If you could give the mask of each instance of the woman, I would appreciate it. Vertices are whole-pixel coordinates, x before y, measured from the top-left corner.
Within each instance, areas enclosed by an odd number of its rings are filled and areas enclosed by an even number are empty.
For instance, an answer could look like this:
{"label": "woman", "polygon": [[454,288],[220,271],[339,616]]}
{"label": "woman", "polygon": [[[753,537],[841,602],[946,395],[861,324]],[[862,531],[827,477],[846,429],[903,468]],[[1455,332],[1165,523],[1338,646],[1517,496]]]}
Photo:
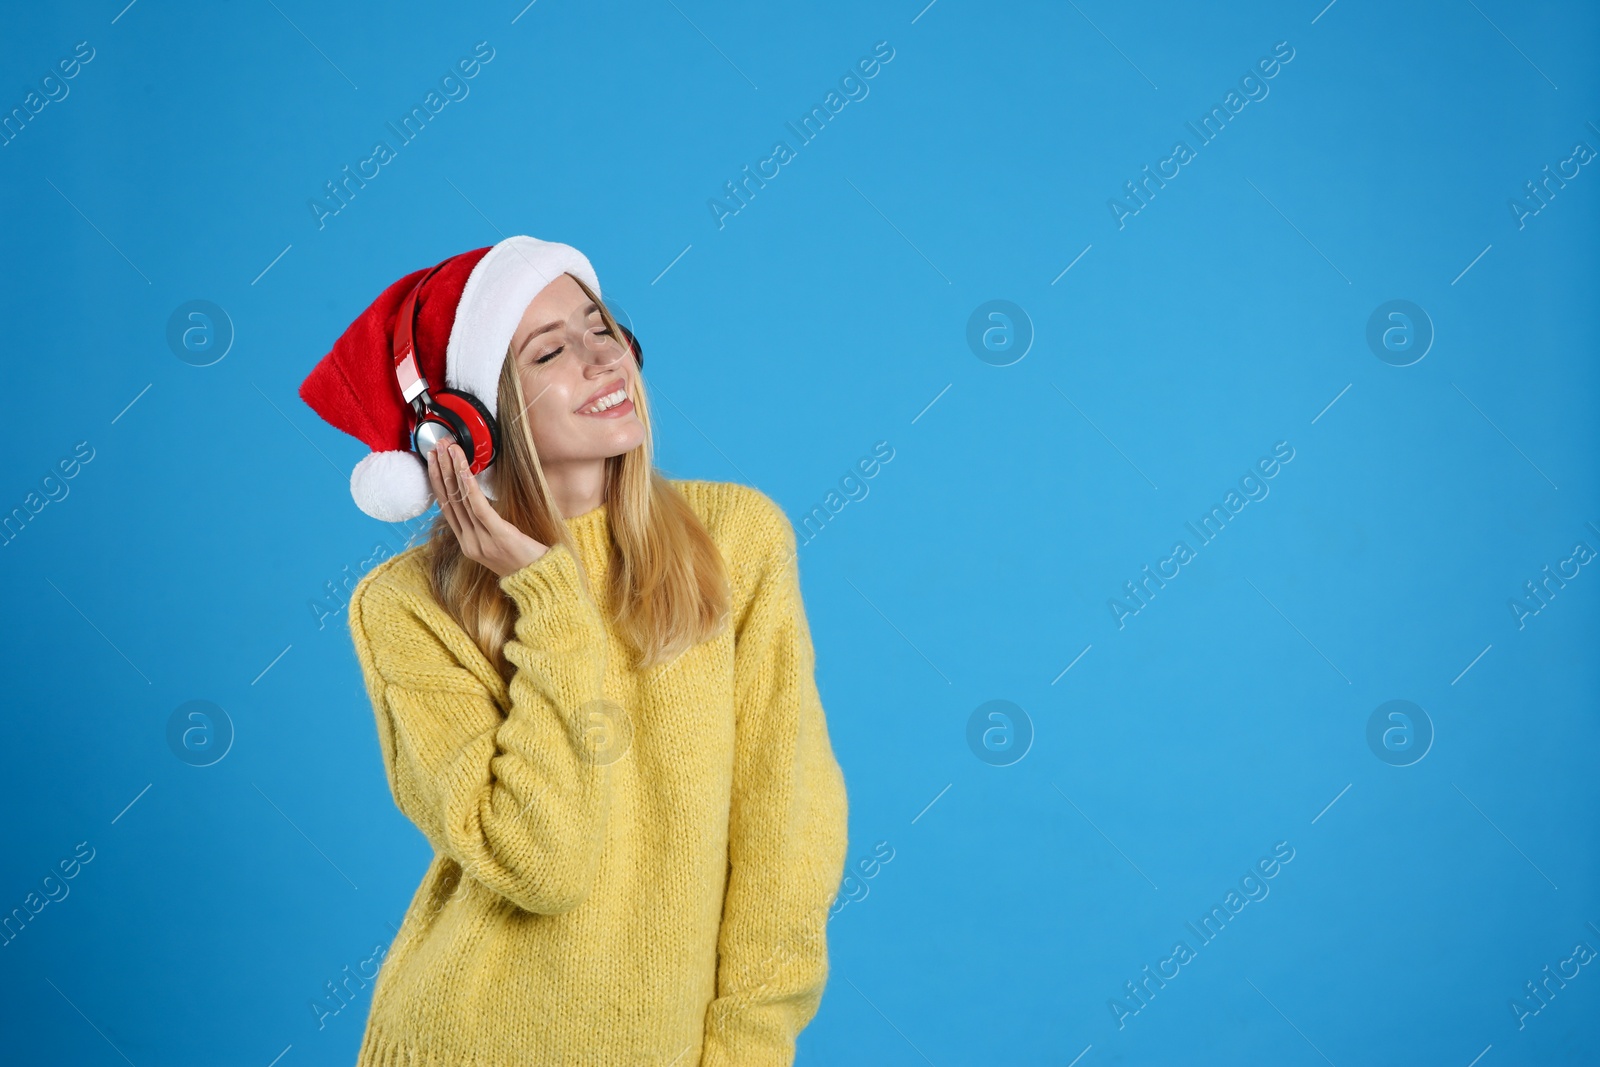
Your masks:
{"label": "woman", "polygon": [[589,261],[569,246],[516,236],[401,278],[354,322],[300,390],[322,417],[374,447],[352,475],[352,494],[367,513],[395,522],[441,505],[428,540],[381,563],[360,581],[348,604],[352,637],[374,711],[385,772],[397,806],[431,842],[435,855],[379,972],[358,1067],[436,1064],[758,1067],[793,1063],[796,1035],[816,1013],[828,971],[825,923],[846,859],[847,799],[815,684],[813,651],[798,582],[794,529],[771,498],[740,484],[664,478],[654,467],[640,347],[606,307]]}

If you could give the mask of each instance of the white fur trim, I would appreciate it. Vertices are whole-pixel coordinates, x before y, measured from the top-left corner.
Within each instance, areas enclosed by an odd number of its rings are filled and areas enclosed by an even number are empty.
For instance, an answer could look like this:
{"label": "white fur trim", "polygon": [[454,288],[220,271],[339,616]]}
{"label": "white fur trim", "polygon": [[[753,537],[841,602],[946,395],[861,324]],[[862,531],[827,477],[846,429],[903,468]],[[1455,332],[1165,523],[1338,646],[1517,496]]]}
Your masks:
{"label": "white fur trim", "polygon": [[356,463],[351,476],[351,493],[359,508],[369,516],[388,522],[404,521],[423,514],[432,503],[433,499],[425,468],[417,455],[407,450],[373,451]]}
{"label": "white fur trim", "polygon": [[[351,474],[351,493],[361,510],[370,516],[388,522],[405,521],[425,513],[435,502],[427,476],[425,462],[408,450],[371,452],[358,463]],[[491,467],[474,476],[485,497],[496,500],[490,484]]]}
{"label": "white fur trim", "polygon": [[[600,284],[588,259],[576,248],[519,234],[500,241],[476,264],[467,281],[457,307],[447,348],[446,387],[475,395],[497,417],[497,383],[506,358],[508,346],[531,300],[562,272],[572,272],[600,296]],[[478,475],[487,492],[485,472]]]}

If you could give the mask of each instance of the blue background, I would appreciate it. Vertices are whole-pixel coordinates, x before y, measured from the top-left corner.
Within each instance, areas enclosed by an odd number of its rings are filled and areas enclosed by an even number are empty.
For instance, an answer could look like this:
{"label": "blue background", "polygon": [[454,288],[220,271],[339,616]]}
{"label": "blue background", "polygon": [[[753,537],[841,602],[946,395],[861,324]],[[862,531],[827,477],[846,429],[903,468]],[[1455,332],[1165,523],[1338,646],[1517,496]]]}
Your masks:
{"label": "blue background", "polygon": [[[1582,543],[1600,550],[1595,404],[1598,163],[1588,163],[1520,226],[1510,203],[1582,143],[1600,149],[1594,7],[1481,0],[1412,4],[818,4],[784,10],[709,3],[211,4],[113,3],[11,7],[0,43],[0,108],[8,112],[84,39],[95,57],[3,148],[5,357],[14,419],[0,509],[66,492],[6,535],[6,812],[0,910],[17,908],[83,840],[95,856],[0,953],[9,1055],[72,1064],[353,1063],[371,991],[318,1022],[315,1000],[392,937],[431,852],[392,803],[340,602],[327,592],[416,532],[371,521],[352,505],[347,472],[366,451],[298,401],[297,386],[352,318],[401,274],[520,232],[580,247],[645,345],[661,466],[673,476],[753,483],[808,526],[800,561],[824,704],[851,796],[850,863],[893,849],[830,923],[831,984],[799,1047],[800,1064],[1576,1064],[1600,1061],[1600,968],[1591,962],[1520,1026],[1511,1002],[1584,943],[1600,950],[1595,644],[1600,578],[1588,564],[1521,624],[1509,604]],[[309,205],[482,40],[495,50],[468,88],[320,227]],[[1395,367],[1367,344],[1368,318],[1396,298],[1419,305],[1436,335],[1422,360]],[[1421,760],[1397,767],[1368,743],[1368,719],[1390,699],[1418,705],[1434,735]],[[168,345],[168,319],[191,299],[220,306],[235,337],[219,361]],[[1187,531],[1281,440],[1294,455],[1209,545]],[[1294,855],[1209,945],[1188,930],[1281,841]],[[894,56],[808,145],[788,130],[883,40]],[[1209,145],[1188,130],[1283,40],[1294,55]],[[1183,138],[1196,155],[1120,227],[1108,203]],[[1120,626],[1110,603],[1182,538],[1196,556]],[[719,226],[709,203],[782,138],[796,155]],[[209,767],[167,736],[174,712],[196,699],[216,705]],[[1144,1004],[1110,1006],[1182,939],[1196,954]],[[1018,708],[974,744],[969,726],[996,699]],[[67,482],[45,480],[81,441],[94,451]],[[869,480],[852,474],[880,440],[894,452]]]}

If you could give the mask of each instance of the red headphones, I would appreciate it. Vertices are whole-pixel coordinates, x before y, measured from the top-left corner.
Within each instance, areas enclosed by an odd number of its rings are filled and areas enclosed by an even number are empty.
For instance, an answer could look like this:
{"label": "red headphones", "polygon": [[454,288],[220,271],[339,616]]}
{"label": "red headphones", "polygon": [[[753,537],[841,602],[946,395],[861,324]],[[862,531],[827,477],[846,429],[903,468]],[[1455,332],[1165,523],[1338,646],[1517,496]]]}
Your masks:
{"label": "red headphones", "polygon": [[[414,408],[416,421],[411,433],[411,449],[423,457],[447,438],[455,441],[468,457],[470,473],[476,474],[487,468],[501,452],[498,423],[480,400],[469,392],[445,388],[431,389],[417,362],[413,338],[421,288],[449,260],[432,268],[412,289],[401,306],[393,343],[394,367],[404,400]],[[642,370],[642,348],[629,328],[619,322],[618,326],[638,364]]]}

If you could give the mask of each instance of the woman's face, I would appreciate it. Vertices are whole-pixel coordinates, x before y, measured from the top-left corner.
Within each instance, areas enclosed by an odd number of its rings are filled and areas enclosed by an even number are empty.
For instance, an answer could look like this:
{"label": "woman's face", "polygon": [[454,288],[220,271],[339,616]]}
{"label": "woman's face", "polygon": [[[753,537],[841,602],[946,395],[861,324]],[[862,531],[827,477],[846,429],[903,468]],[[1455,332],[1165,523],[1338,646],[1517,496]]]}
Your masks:
{"label": "woman's face", "polygon": [[[611,336],[598,309],[570,275],[563,273],[550,283],[530,302],[513,336],[510,352],[520,378],[534,445],[542,466],[603,459],[630,451],[644,442],[645,429],[633,406],[639,370],[623,338]],[[592,404],[620,391],[627,398],[595,414]]]}

